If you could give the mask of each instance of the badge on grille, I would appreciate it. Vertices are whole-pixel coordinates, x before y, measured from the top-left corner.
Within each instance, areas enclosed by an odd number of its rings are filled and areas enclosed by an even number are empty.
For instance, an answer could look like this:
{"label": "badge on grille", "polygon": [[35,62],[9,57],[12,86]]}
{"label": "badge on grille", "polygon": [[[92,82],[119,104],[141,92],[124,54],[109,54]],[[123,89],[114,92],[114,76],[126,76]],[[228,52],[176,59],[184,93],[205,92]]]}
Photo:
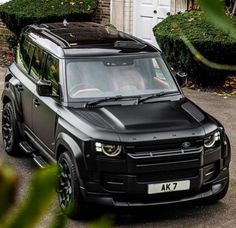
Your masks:
{"label": "badge on grille", "polygon": [[191,145],[191,143],[189,142],[184,142],[183,144],[182,142],[182,147],[185,148],[189,148]]}

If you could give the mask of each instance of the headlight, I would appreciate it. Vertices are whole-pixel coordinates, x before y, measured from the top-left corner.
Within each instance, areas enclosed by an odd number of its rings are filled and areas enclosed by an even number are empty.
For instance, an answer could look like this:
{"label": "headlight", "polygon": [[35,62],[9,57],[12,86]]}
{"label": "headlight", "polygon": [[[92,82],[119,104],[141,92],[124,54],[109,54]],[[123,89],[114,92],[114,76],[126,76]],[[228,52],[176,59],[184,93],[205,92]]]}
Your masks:
{"label": "headlight", "polygon": [[214,146],[216,142],[220,140],[220,132],[216,131],[218,132],[216,132],[213,134],[204,139],[204,145],[206,148],[210,148]]}
{"label": "headlight", "polygon": [[98,152],[102,152],[106,155],[110,157],[114,157],[118,156],[121,152],[122,151],[122,147],[119,145],[106,144],[98,143],[99,142],[95,143],[95,150]]}

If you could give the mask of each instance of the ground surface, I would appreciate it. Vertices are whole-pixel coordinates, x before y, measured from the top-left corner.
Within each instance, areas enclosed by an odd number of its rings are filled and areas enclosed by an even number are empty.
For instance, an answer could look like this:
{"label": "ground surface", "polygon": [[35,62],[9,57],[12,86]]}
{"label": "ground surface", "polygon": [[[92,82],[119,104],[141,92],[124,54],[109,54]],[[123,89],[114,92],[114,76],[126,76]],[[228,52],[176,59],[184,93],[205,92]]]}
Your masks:
{"label": "ground surface", "polygon": [[[222,122],[225,127],[231,141],[232,147],[231,178],[230,188],[226,197],[220,202],[214,205],[199,205],[179,206],[157,207],[146,209],[113,211],[109,208],[103,209],[104,213],[112,213],[117,227],[236,227],[236,145],[236,96],[230,97],[226,99],[222,97],[213,94],[194,91],[186,89],[185,94],[197,104]],[[19,159],[6,156],[2,146],[2,140],[0,140],[0,160],[6,159],[17,171],[20,177],[21,185],[18,199],[22,199],[23,196],[27,189],[27,184],[30,178],[30,176],[36,168],[33,162],[28,158],[23,158]],[[86,222],[82,221],[70,221],[68,223],[68,227],[74,228],[77,227],[86,227]],[[50,211],[38,227],[46,227],[51,217],[51,213]],[[2,92],[3,86],[3,79],[4,69],[0,67],[0,93]]]}

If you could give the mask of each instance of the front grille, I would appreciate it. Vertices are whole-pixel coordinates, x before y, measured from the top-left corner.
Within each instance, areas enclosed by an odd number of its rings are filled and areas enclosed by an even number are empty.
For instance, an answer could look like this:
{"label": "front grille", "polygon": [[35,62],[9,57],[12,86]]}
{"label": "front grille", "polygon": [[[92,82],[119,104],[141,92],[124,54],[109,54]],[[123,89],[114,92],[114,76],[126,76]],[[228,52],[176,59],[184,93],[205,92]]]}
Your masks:
{"label": "front grille", "polygon": [[130,173],[137,173],[156,172],[176,170],[192,169],[194,168],[199,169],[203,164],[203,146],[198,148],[188,149],[171,150],[163,151],[165,150],[158,151],[154,151],[134,153],[127,153],[128,171]]}
{"label": "front grille", "polygon": [[[171,150],[190,149],[194,149],[203,146],[203,140],[192,140],[184,139],[186,140],[181,140],[177,142],[166,141],[160,142],[156,141],[158,142],[145,143],[133,145],[125,145],[124,148],[125,152],[130,153],[148,152],[153,151],[167,151]],[[184,149],[183,144],[187,142],[189,145],[189,147]]]}

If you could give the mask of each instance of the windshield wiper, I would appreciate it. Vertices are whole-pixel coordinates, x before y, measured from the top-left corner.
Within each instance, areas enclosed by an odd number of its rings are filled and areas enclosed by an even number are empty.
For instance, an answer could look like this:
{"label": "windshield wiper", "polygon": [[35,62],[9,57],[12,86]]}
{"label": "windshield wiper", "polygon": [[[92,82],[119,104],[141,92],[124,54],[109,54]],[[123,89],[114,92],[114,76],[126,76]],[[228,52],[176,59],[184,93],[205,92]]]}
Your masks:
{"label": "windshield wiper", "polygon": [[162,91],[164,92],[157,93],[147,96],[140,98],[138,100],[137,104],[143,103],[143,102],[148,100],[150,99],[157,98],[167,95],[179,93],[178,91],[170,91],[166,92]]}
{"label": "windshield wiper", "polygon": [[122,100],[136,99],[140,99],[141,96],[117,96],[113,97],[109,97],[100,99],[93,101],[87,102],[84,107],[86,108],[90,108],[94,107],[99,104],[105,102],[110,102]]}

